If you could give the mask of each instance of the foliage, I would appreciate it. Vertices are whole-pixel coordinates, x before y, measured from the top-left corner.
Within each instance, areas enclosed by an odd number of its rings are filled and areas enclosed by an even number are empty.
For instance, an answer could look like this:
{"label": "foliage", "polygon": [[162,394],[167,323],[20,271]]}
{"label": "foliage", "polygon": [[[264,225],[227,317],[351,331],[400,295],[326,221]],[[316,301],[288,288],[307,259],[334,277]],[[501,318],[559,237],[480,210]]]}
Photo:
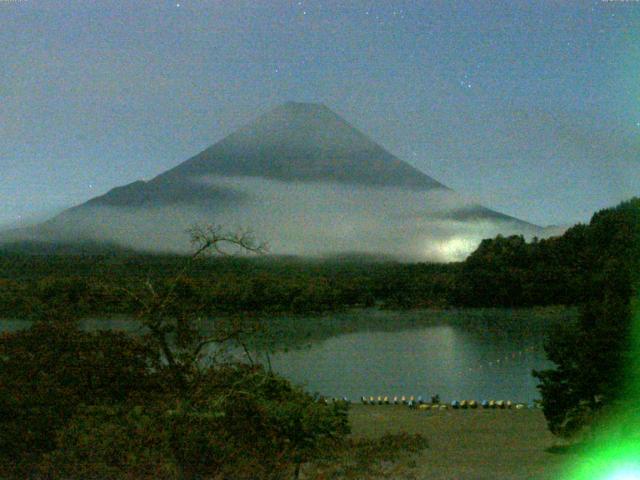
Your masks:
{"label": "foliage", "polygon": [[590,425],[603,409],[620,401],[625,391],[625,374],[629,365],[637,360],[632,358],[631,343],[631,300],[638,287],[638,265],[640,249],[640,199],[634,199],[615,208],[598,212],[593,217],[589,226],[582,231],[581,251],[573,253],[591,259],[591,267],[584,279],[586,298],[582,305],[579,321],[574,325],[566,325],[551,335],[545,348],[549,359],[556,364],[556,368],[533,373],[541,381],[539,388],[542,395],[544,413],[552,433],[566,437],[571,437]]}
{"label": "foliage", "polygon": [[[81,332],[63,301],[52,308],[35,310],[44,318],[27,330],[4,334],[0,342],[0,458],[0,475],[16,478],[277,478],[299,471],[300,465],[334,448],[348,432],[346,403],[327,405],[283,379],[252,364],[225,363],[206,353],[209,345],[221,346],[230,341],[242,346],[244,336],[250,333],[243,322],[220,320],[213,332],[201,333],[198,325],[207,306],[197,301],[181,301],[193,295],[193,285],[184,275],[201,256],[212,250],[220,254],[225,243],[236,249],[260,252],[262,248],[246,235],[230,235],[211,228],[192,230],[195,253],[173,280],[155,284],[148,278],[139,289],[123,287],[112,295],[137,305],[139,321],[149,333],[137,338],[111,331]],[[67,285],[65,292],[67,301],[83,297]]]}
{"label": "foliage", "polygon": [[137,296],[145,294],[147,278],[153,278],[155,288],[159,290],[170,288],[179,273],[181,288],[175,289],[174,294],[179,301],[203,308],[210,316],[243,313],[316,313],[377,305],[390,308],[444,307],[451,304],[458,264],[405,264],[392,262],[316,260],[277,258],[251,258],[225,257],[201,258],[182,273],[185,257],[164,255],[149,256],[33,256],[0,254],[0,309],[4,316],[36,318],[42,310],[54,305],[67,308],[83,316],[118,314],[132,315],[138,312],[139,306],[132,295],[122,295],[118,288],[124,284]]}
{"label": "foliage", "polygon": [[79,331],[73,322],[41,322],[35,324],[29,329],[10,334],[4,333],[0,339],[0,460],[6,468],[19,472],[32,466],[40,455],[54,448],[55,432],[66,424],[82,404],[102,404],[109,405],[142,401],[161,388],[156,379],[148,370],[157,359],[154,353],[138,340],[117,332],[107,331],[89,333]]}
{"label": "foliage", "polygon": [[542,240],[535,239],[528,244],[522,236],[499,237],[483,240],[478,248],[466,260],[457,279],[454,302],[463,306],[484,307],[509,306],[513,307],[562,304],[569,305],[580,303],[584,297],[583,290],[583,279],[590,266],[590,259],[586,258],[580,245],[583,226],[579,225],[569,230],[561,237],[554,237]]}
{"label": "foliage", "polygon": [[310,460],[335,447],[343,436],[349,432],[346,403],[326,404],[293,386],[289,382],[258,367],[230,365],[214,370],[208,370],[188,403],[181,404],[171,414],[171,431],[174,451],[183,458],[199,458],[200,464],[189,463],[190,468],[201,474],[214,472],[225,478],[267,478],[276,474],[290,472],[291,467]]}
{"label": "foliage", "polygon": [[287,381],[256,368],[234,365],[206,372],[206,377],[192,396],[143,406],[99,406],[82,408],[63,429],[58,431],[56,449],[44,457],[39,466],[40,473],[55,477],[72,478],[236,478],[240,479],[277,478],[291,474],[293,465],[306,461],[332,448],[348,430],[345,405],[326,405],[290,385]]}
{"label": "foliage", "polygon": [[42,457],[37,468],[37,474],[43,478],[150,479],[179,479],[179,473],[171,457],[167,432],[162,423],[162,412],[143,406],[127,406],[116,404],[110,405],[80,406],[77,412],[64,427],[56,431],[56,448]]}

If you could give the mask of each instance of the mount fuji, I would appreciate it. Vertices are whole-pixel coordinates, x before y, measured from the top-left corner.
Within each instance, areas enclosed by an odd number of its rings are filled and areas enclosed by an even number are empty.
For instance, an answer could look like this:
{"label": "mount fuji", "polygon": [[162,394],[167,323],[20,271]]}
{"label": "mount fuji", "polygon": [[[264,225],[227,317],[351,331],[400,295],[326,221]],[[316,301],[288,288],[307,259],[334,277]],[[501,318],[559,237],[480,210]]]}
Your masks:
{"label": "mount fuji", "polygon": [[443,261],[463,259],[484,238],[502,234],[542,235],[543,228],[478,205],[390,153],[324,105],[288,102],[270,111],[191,158],[148,181],[139,181],[119,187],[72,208],[39,225],[2,234],[5,242],[34,241],[69,245],[80,242],[102,242],[130,249],[161,252],[187,252],[190,246],[186,229],[196,223],[218,224],[230,229],[250,229],[256,237],[269,243],[273,253],[316,256],[354,253],[393,256],[401,259]]}

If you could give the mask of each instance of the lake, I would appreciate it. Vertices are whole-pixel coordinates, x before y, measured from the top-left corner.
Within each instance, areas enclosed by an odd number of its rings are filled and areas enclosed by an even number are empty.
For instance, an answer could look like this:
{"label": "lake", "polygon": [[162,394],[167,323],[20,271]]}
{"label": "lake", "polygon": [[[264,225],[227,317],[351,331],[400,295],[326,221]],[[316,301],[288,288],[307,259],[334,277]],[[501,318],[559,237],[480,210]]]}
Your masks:
{"label": "lake", "polygon": [[[330,397],[390,396],[419,395],[426,399],[438,393],[443,401],[467,399],[501,399],[531,403],[537,397],[536,380],[531,375],[532,369],[544,369],[551,365],[545,358],[543,347],[546,334],[553,326],[576,318],[576,310],[565,308],[546,308],[542,309],[486,309],[390,311],[369,309],[315,316],[281,316],[269,320],[269,337],[253,344],[254,357],[267,364],[267,350],[273,370],[314,392]],[[134,323],[128,319],[88,319],[83,322],[83,327],[90,330],[104,328],[132,330]],[[4,320],[2,330],[13,330],[25,327],[25,322]]]}
{"label": "lake", "polygon": [[531,376],[532,369],[543,369],[552,365],[546,359],[543,347],[546,334],[554,325],[577,318],[575,309],[556,309],[419,311],[390,311],[370,310],[305,319],[277,319],[280,327],[276,338],[285,339],[276,344],[278,351],[269,357],[274,370],[311,391],[332,397],[388,396],[419,395],[426,399],[438,393],[445,402],[455,399],[503,399],[530,403],[539,396],[536,387],[536,379]]}

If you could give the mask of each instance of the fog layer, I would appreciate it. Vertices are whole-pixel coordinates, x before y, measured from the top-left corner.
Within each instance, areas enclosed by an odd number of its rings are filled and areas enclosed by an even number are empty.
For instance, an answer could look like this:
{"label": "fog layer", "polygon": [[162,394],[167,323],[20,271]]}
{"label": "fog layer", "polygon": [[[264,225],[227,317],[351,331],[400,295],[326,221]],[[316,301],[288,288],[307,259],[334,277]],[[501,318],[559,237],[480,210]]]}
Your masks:
{"label": "fog layer", "polygon": [[388,255],[405,260],[436,261],[441,262],[462,260],[485,238],[501,234],[521,233],[528,237],[541,234],[541,228],[489,214],[483,209],[450,190],[438,189],[423,192],[391,187],[372,187],[320,182],[286,182],[254,177],[200,176],[191,179],[195,188],[205,186],[220,187],[237,192],[240,200],[230,203],[203,200],[196,203],[167,205],[156,207],[131,207],[87,205],[68,211],[45,224],[37,236],[66,241],[85,239],[112,242],[142,250],[185,252],[190,249],[188,229],[196,223],[219,225],[229,230],[250,230],[258,240],[268,242],[271,253],[316,256],[349,253]]}

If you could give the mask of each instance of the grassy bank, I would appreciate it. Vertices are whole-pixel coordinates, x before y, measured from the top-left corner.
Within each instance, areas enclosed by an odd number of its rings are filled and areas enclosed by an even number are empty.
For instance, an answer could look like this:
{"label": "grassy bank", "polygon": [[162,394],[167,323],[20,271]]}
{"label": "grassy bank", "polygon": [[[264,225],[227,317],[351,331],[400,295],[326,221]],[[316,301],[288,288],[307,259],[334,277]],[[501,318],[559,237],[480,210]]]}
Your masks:
{"label": "grassy bank", "polygon": [[434,412],[411,410],[403,406],[369,406],[356,404],[351,407],[350,420],[354,436],[372,438],[388,433],[404,432],[422,434],[427,440],[430,446],[406,462],[416,462],[412,469],[413,478],[435,480],[475,480],[556,479],[561,478],[562,465],[568,460],[568,456],[549,452],[550,447],[558,445],[558,441],[548,430],[541,410],[451,410]]}

